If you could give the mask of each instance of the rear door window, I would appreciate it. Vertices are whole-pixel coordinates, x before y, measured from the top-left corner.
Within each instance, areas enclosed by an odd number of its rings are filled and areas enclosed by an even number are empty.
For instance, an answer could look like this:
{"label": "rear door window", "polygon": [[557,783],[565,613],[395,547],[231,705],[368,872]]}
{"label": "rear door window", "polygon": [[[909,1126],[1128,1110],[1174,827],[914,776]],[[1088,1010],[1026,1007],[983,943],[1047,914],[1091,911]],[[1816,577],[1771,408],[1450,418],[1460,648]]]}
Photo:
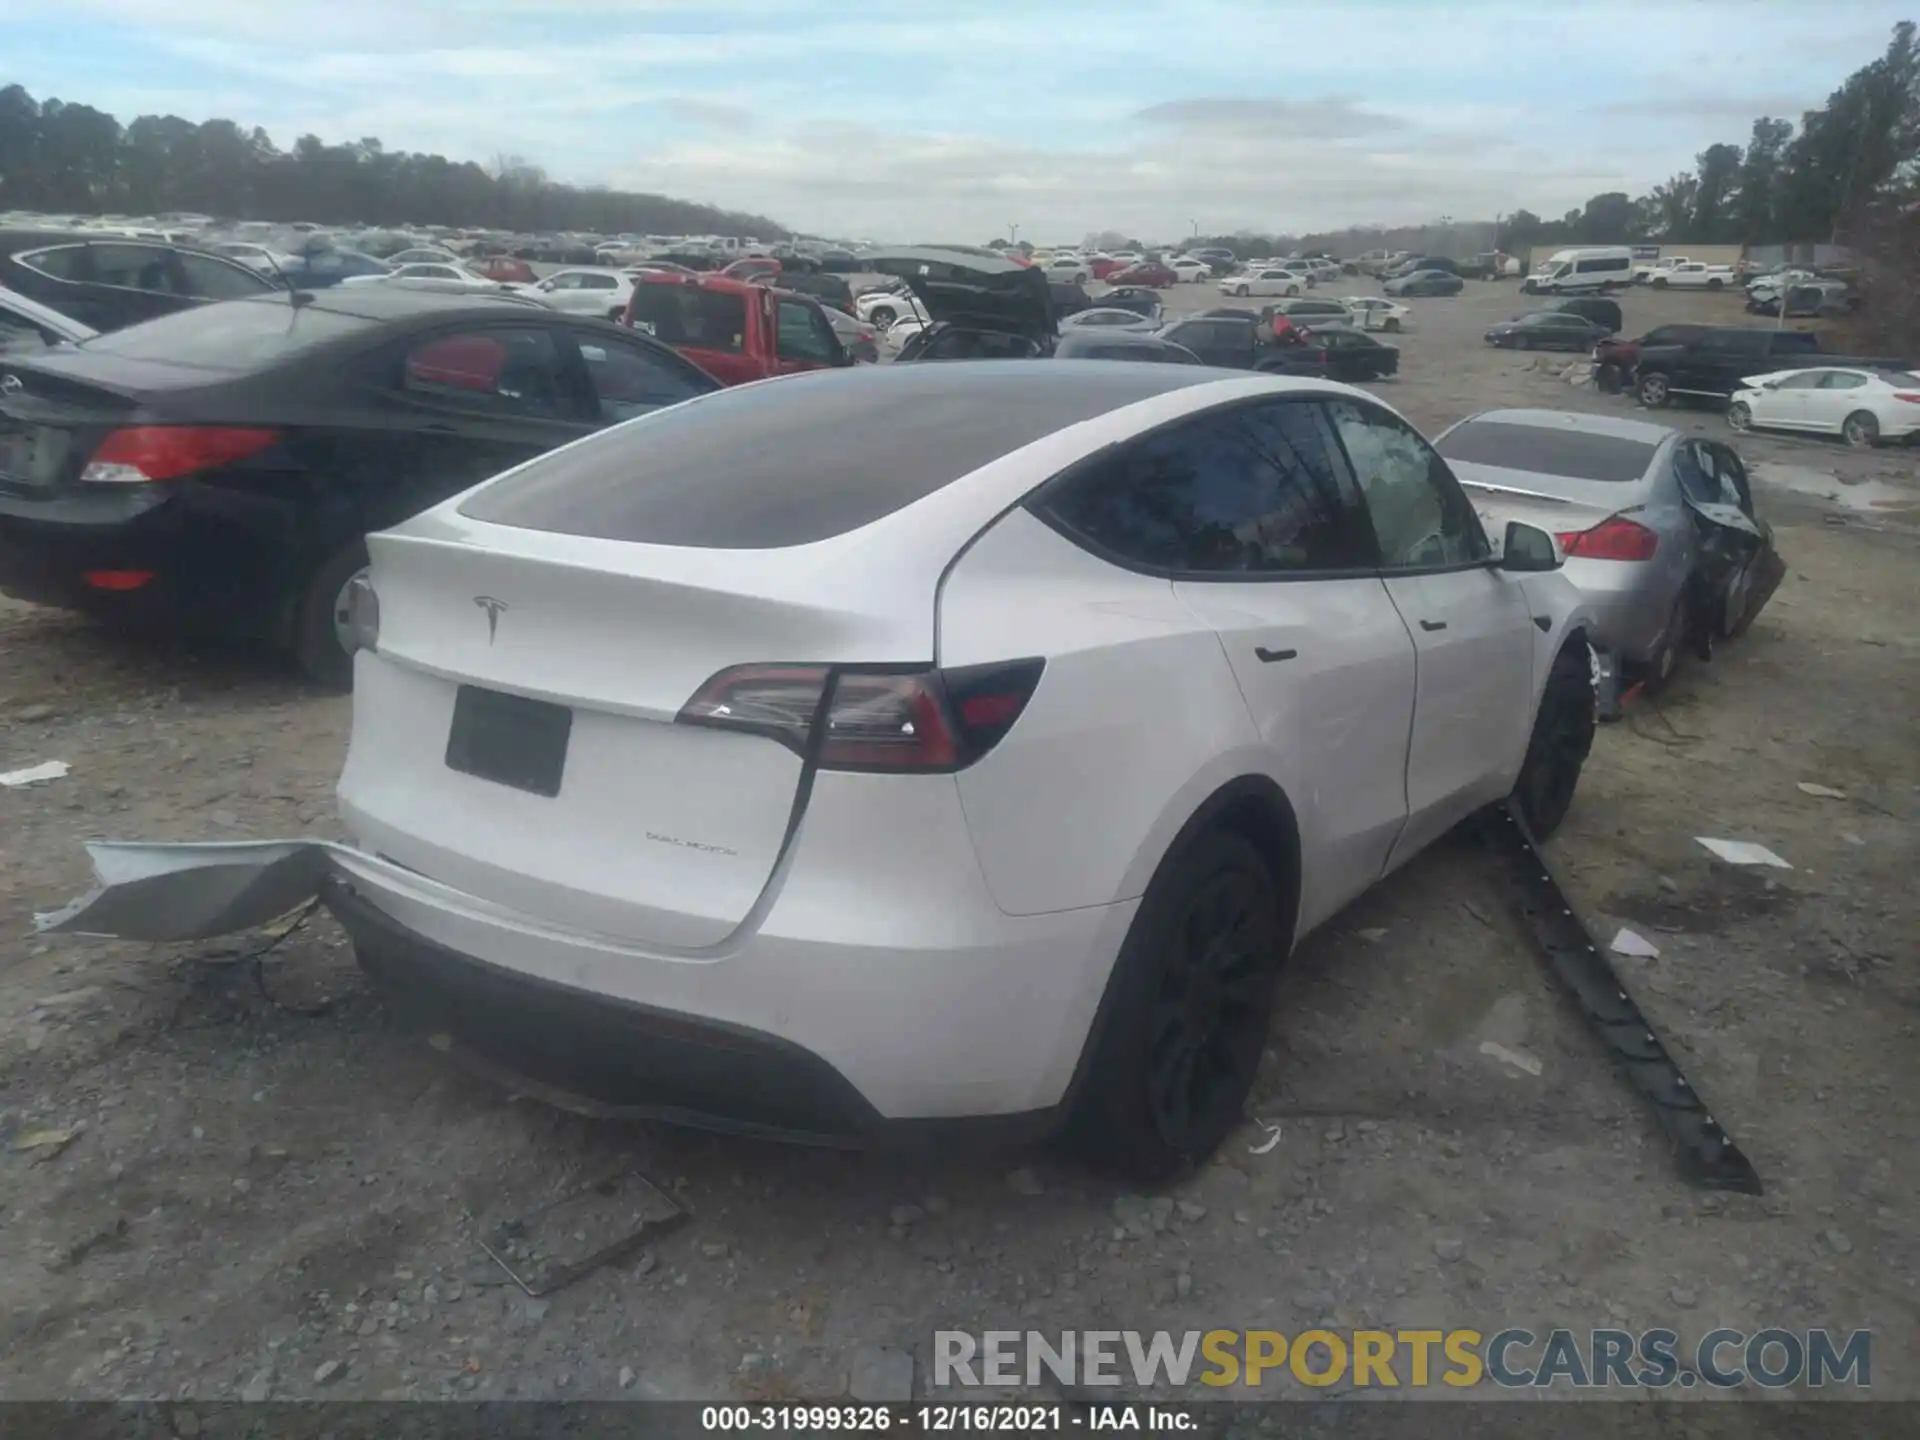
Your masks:
{"label": "rear door window", "polygon": [[476,327],[416,341],[402,356],[399,387],[409,396],[503,417],[556,420],[570,418],[557,345],[548,329],[536,327]]}
{"label": "rear door window", "polygon": [[1373,550],[1358,495],[1346,478],[1324,411],[1312,402],[1280,402],[1216,412],[1155,432],[1044,493],[1036,507],[1046,519],[1090,550],[1124,566],[1185,577],[1246,579],[1370,569]]}
{"label": "rear door window", "polygon": [[275,287],[260,275],[244,266],[217,258],[182,251],[175,254],[186,292],[198,298],[214,301],[245,298],[258,295]]}
{"label": "rear door window", "polygon": [[618,423],[712,390],[712,382],[704,384],[680,364],[641,345],[599,335],[574,337],[591,390],[594,413],[601,424]]}
{"label": "rear door window", "polygon": [[164,248],[148,245],[112,243],[95,243],[88,246],[93,282],[153,293],[172,294],[186,293],[176,279],[171,262],[173,253]]}

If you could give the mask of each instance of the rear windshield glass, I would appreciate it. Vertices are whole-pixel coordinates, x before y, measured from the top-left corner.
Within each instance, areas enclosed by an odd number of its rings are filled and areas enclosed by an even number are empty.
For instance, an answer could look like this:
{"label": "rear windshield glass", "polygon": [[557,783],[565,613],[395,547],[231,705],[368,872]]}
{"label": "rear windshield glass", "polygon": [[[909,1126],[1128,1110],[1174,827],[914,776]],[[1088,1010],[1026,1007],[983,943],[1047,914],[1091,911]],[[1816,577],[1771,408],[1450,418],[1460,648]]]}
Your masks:
{"label": "rear windshield glass", "polygon": [[619,541],[710,549],[784,548],[828,539],[881,519],[1015,449],[1094,415],[1205,378],[1205,373],[1120,365],[1078,366],[998,362],[974,367],[965,384],[949,382],[950,366],[910,364],[824,372],[723,392],[665,409],[552,453],[476,492],[459,507],[469,518],[508,526]]}
{"label": "rear windshield glass", "polygon": [[306,306],[297,307],[281,302],[234,301],[189,309],[98,336],[81,343],[83,351],[197,369],[237,372],[283,358],[365,328],[372,323],[364,318]]}
{"label": "rear windshield glass", "polygon": [[1657,445],[1619,436],[1481,420],[1462,425],[1441,438],[1435,445],[1441,455],[1450,460],[1597,482],[1630,482],[1640,479],[1648,470]]}
{"label": "rear windshield glass", "polygon": [[745,298],[737,292],[710,290],[694,285],[643,282],[635,287],[631,312],[634,325],[675,348],[693,348],[739,354],[743,347],[746,324]]}

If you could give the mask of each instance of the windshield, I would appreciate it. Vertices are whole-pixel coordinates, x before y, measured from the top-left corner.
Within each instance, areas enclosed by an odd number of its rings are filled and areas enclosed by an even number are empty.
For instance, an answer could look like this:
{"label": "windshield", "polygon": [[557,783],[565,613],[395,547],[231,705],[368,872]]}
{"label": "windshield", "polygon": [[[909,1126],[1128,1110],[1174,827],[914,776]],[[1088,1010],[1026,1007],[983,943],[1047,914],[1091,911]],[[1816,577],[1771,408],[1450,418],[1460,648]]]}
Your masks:
{"label": "windshield", "polygon": [[284,358],[372,325],[362,317],[277,301],[236,301],[198,307],[97,336],[79,344],[84,352],[214,371],[235,372]]}
{"label": "windshield", "polygon": [[1648,472],[1657,445],[1632,438],[1584,431],[1484,420],[1464,423],[1438,440],[1436,450],[1449,460],[1601,483],[1627,483],[1639,480]]}

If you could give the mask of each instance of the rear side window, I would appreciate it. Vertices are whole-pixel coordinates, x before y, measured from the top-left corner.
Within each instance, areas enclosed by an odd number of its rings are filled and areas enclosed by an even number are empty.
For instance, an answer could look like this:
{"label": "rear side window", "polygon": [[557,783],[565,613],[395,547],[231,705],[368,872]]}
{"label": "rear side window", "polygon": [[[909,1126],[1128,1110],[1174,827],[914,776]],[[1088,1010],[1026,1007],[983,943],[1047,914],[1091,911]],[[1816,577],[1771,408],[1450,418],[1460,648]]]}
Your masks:
{"label": "rear side window", "polygon": [[1120,564],[1164,574],[1245,578],[1369,568],[1371,547],[1357,494],[1345,477],[1326,417],[1318,404],[1295,402],[1245,407],[1207,415],[1159,431],[1049,490],[1036,505],[1042,516],[1090,549]]}
{"label": "rear side window", "polygon": [[83,350],[194,369],[235,372],[293,357],[305,350],[370,328],[372,321],[311,306],[296,307],[282,301],[231,302],[192,309],[106,333],[82,342]]}
{"label": "rear side window", "polygon": [[417,342],[404,356],[400,385],[408,394],[509,417],[561,419],[566,405],[557,351],[551,334],[543,328],[479,328]]}
{"label": "rear side window", "polygon": [[179,293],[169,263],[172,254],[165,249],[146,245],[105,243],[89,245],[92,279],[96,283],[157,293]]}
{"label": "rear side window", "polygon": [[633,323],[670,346],[741,354],[746,330],[746,304],[743,295],[682,284],[642,283],[636,286],[631,311]]}
{"label": "rear side window", "polygon": [[77,282],[85,279],[86,246],[76,244],[19,254],[15,258],[19,263],[51,278],[67,281]]}
{"label": "rear side window", "polygon": [[276,287],[259,274],[241,265],[212,257],[179,251],[176,256],[188,293],[198,298],[209,300],[241,299],[257,295]]}
{"label": "rear side window", "polygon": [[618,423],[708,391],[713,385],[704,384],[667,358],[638,346],[597,337],[577,339],[578,349],[591,384],[599,420],[607,424]]}
{"label": "rear side window", "polygon": [[1658,327],[1646,333],[1638,343],[1645,346],[1673,345],[1687,343],[1706,333],[1704,327],[1679,325]]}
{"label": "rear side window", "polygon": [[1584,481],[1626,483],[1639,480],[1648,470],[1657,446],[1625,437],[1581,431],[1473,420],[1450,431],[1435,445],[1440,454],[1448,460],[1561,476]]}

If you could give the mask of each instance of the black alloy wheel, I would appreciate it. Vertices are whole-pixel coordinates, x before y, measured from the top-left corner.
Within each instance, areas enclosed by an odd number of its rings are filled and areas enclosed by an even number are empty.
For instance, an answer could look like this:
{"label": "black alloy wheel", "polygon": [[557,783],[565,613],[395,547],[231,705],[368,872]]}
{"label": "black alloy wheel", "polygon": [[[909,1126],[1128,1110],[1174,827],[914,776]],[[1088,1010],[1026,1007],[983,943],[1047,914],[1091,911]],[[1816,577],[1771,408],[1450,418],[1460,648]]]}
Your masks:
{"label": "black alloy wheel", "polygon": [[1592,652],[1584,638],[1577,638],[1556,656],[1536,714],[1534,726],[1513,795],[1534,839],[1545,841],[1563,821],[1569,809],[1598,724]]}
{"label": "black alloy wheel", "polygon": [[1264,1052],[1279,965],[1288,947],[1275,879],[1261,851],[1235,830],[1220,829],[1203,832],[1168,858],[1150,886],[1118,957],[1094,1045],[1068,1125],[1067,1140],[1089,1162],[1144,1184],[1165,1181],[1213,1151],[1238,1124]]}
{"label": "black alloy wheel", "polygon": [[1270,1001],[1273,917],[1271,886],[1265,876],[1244,868],[1221,868],[1190,891],[1171,936],[1154,1008],[1148,1052],[1149,1099],[1160,1134],[1177,1144],[1215,1132],[1222,1117],[1231,1122],[1252,1085],[1264,1045]]}

